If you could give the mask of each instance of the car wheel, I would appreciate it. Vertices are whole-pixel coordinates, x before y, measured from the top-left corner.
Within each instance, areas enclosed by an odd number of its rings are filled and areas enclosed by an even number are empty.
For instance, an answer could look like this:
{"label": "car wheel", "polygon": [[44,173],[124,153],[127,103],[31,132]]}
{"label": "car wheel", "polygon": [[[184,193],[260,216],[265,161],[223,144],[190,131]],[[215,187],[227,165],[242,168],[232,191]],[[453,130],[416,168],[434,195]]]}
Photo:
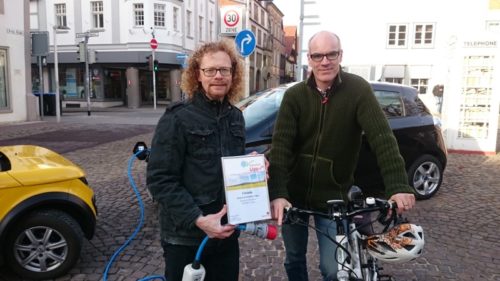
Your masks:
{"label": "car wheel", "polygon": [[83,233],[78,223],[70,216],[62,211],[54,210],[45,210],[34,212],[23,218],[9,231],[6,242],[6,256],[8,264],[13,271],[24,278],[39,280],[46,279],[52,279],[65,274],[72,268],[79,258],[82,246]]}
{"label": "car wheel", "polygon": [[408,171],[409,183],[414,189],[417,199],[428,199],[432,197],[439,189],[442,182],[443,169],[441,163],[438,159],[431,155],[423,155],[416,160],[410,167]]}

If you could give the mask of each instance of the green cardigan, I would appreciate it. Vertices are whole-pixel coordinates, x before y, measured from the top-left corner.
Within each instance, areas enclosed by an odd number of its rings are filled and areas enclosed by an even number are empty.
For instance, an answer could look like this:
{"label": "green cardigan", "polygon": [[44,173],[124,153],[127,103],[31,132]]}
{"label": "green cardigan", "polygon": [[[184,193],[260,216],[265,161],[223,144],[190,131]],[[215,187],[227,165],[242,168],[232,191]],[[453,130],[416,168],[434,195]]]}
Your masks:
{"label": "green cardigan", "polygon": [[384,114],[379,105],[368,82],[357,75],[341,72],[336,78],[332,86],[328,91],[328,101],[324,104],[312,76],[307,80],[299,83],[288,89],[284,96],[275,126],[270,153],[269,184],[270,199],[285,198],[297,207],[323,211],[327,210],[326,201],[332,199],[344,199],[348,188],[353,184],[354,174],[362,139],[362,131],[366,134],[367,139],[376,156],[385,184],[387,197],[397,193],[414,193],[408,183],[403,159],[400,154],[396,140]]}

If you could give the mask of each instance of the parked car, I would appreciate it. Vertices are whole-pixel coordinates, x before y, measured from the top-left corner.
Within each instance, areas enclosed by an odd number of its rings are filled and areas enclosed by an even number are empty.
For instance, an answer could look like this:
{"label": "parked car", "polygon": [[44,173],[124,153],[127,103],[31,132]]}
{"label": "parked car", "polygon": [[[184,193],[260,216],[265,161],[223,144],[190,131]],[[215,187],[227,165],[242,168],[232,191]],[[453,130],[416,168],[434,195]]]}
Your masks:
{"label": "parked car", "polygon": [[[443,178],[443,174],[447,161],[447,153],[440,126],[440,120],[433,116],[418,96],[417,90],[411,87],[398,84],[375,82],[370,82],[376,97],[387,118],[397,140],[401,154],[405,160],[409,183],[414,188],[417,199],[427,199],[432,197],[440,188]],[[237,106],[242,109],[246,124],[246,142],[247,152],[256,151],[260,153],[267,153],[270,149],[275,120],[282,100],[286,90],[297,82],[283,85],[260,92],[241,101]],[[376,195],[383,195],[383,181],[375,158],[364,136],[355,174],[355,184],[359,185],[367,194]]]}
{"label": "parked car", "polygon": [[61,155],[43,147],[27,145],[0,146],[0,242],[0,264],[6,264],[16,273],[24,279],[44,280],[56,278],[68,272],[79,259],[82,246],[83,238],[91,239],[94,235],[97,211],[95,204],[94,195],[86,180],[84,171]]}

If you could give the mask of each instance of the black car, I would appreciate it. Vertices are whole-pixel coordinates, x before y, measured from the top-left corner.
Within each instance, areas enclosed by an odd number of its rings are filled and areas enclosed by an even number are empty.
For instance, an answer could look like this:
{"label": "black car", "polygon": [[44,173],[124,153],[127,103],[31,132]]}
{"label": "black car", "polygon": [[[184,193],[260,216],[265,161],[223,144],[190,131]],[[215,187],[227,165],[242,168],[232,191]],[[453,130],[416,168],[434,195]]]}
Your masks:
{"label": "black car", "polygon": [[[400,152],[405,161],[410,185],[414,188],[418,199],[427,199],[433,196],[439,189],[443,178],[443,174],[447,161],[447,153],[440,126],[440,120],[433,116],[418,96],[417,90],[411,87],[398,84],[375,82],[370,82],[375,95],[388,119],[399,145]],[[242,109],[246,124],[246,142],[247,152],[256,151],[260,153],[267,153],[270,149],[275,120],[282,100],[286,90],[297,82],[294,82],[260,92],[241,101],[237,106]],[[372,195],[382,195],[383,189],[383,181],[376,160],[364,136],[355,176],[355,184],[363,188],[366,193]]]}

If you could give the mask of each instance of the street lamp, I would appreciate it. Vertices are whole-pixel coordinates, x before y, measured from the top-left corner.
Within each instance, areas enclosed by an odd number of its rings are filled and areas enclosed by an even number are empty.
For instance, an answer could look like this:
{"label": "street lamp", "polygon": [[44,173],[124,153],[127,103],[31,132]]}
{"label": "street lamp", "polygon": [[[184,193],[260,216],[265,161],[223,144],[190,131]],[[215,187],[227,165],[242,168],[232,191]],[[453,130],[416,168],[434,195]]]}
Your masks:
{"label": "street lamp", "polygon": [[300,17],[299,32],[300,36],[299,41],[300,41],[298,51],[298,80],[300,81],[304,79],[303,74],[303,68],[302,63],[303,57],[302,59],[303,53],[307,52],[303,49],[304,40],[304,25],[318,25],[321,23],[317,22],[304,22],[305,17],[306,18],[314,18],[316,19],[320,17],[317,15],[304,15],[304,5],[309,4],[316,4],[316,2],[314,1],[309,1],[301,0],[300,7]]}
{"label": "street lamp", "polygon": [[54,53],[54,65],[55,87],[56,117],[57,122],[60,122],[61,111],[60,104],[59,81],[58,62],[57,40],[57,36],[56,35],[58,30],[68,30],[70,29],[66,26],[58,26],[54,25],[53,28]]}

